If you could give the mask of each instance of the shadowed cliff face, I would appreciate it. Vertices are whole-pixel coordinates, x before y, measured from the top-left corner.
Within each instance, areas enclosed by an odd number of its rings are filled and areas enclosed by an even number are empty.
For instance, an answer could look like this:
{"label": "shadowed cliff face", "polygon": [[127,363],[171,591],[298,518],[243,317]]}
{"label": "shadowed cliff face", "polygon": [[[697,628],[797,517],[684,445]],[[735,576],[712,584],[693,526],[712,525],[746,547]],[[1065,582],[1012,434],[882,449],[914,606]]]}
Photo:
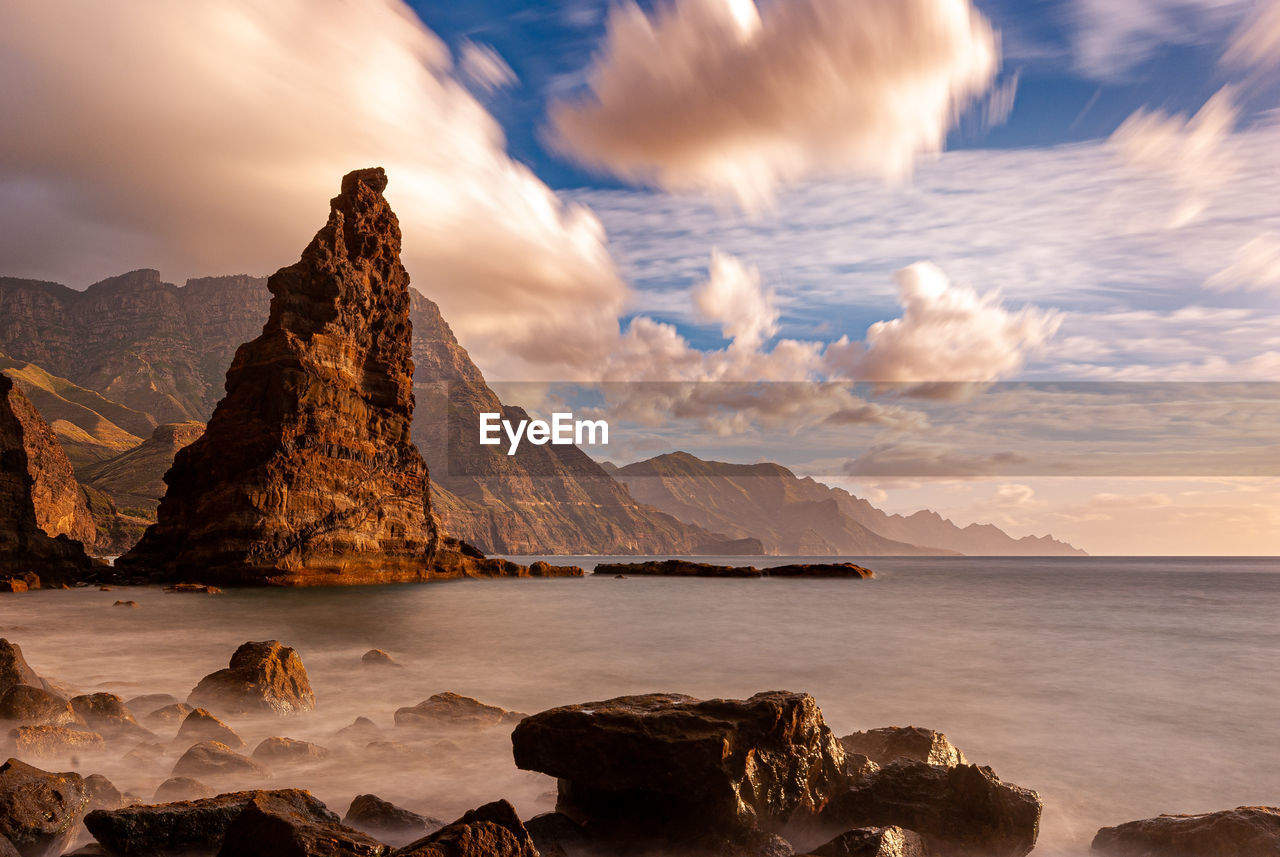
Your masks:
{"label": "shadowed cliff face", "polygon": [[94,525],[67,460],[48,426],[7,376],[0,375],[0,575],[35,573],[46,581],[64,581],[90,569],[94,563],[86,555],[80,543],[67,537],[68,532],[90,540],[94,538]]}
{"label": "shadowed cliff face", "polygon": [[165,480],[169,489],[158,510],[158,522],[119,564],[169,578],[197,575],[213,581],[287,583],[365,582],[424,577],[439,536],[430,509],[426,464],[410,440],[413,400],[408,276],[400,261],[400,229],[382,193],[387,181],[381,168],[348,174],[331,206],[330,218],[297,262],[270,277],[271,313],[260,337],[240,347],[227,374],[225,398],[218,405],[202,438],[181,450]]}

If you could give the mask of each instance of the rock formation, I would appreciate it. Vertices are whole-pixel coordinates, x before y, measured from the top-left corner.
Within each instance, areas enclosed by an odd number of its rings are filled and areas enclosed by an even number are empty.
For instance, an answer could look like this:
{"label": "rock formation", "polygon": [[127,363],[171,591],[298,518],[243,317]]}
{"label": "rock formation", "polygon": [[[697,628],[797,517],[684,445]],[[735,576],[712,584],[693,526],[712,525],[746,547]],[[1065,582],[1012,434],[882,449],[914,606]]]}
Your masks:
{"label": "rock formation", "polygon": [[69,464],[48,426],[7,376],[0,375],[0,578],[34,572],[46,581],[58,582],[76,578],[96,566],[86,553],[82,543],[68,536],[68,531],[92,539],[96,530]]}
{"label": "rock formation", "polygon": [[408,276],[401,263],[399,223],[382,194],[388,180],[380,168],[356,171],[343,178],[341,194],[332,200],[330,218],[295,264],[277,272],[267,282],[273,296],[270,317],[260,336],[240,348],[227,375],[226,391],[201,438],[179,452],[165,480],[169,488],[158,510],[157,522],[117,565],[161,579],[183,578],[197,570],[203,581],[289,585],[384,582],[480,574],[515,574],[519,567],[459,550],[443,539],[431,510],[426,464],[410,438],[413,402]]}
{"label": "rock formation", "polygon": [[14,759],[10,759],[0,766],[0,842],[8,840],[21,855],[59,855],[74,842],[78,831],[78,823],[90,802],[83,778],[74,773],[52,773],[41,770]]}
{"label": "rock formation", "polygon": [[206,426],[202,422],[188,421],[157,426],[146,440],[106,460],[82,467],[79,473],[82,482],[105,493],[117,506],[153,514],[165,492],[164,475],[172,465],[178,451],[198,439],[204,432]]}
{"label": "rock formation", "polygon": [[1092,851],[1104,857],[1216,857],[1220,855],[1247,855],[1251,857],[1280,857],[1280,808],[1257,806],[1202,814],[1164,815],[1100,829],[1092,842]]}
{"label": "rock formation", "polygon": [[871,579],[875,575],[870,569],[851,563],[788,564],[759,568],[752,566],[724,566],[679,559],[671,559],[629,563],[601,563],[596,566],[593,574],[605,576],[655,576],[733,578],[787,577],[835,578]]}
{"label": "rock formation", "polygon": [[886,727],[855,733],[841,737],[840,742],[847,755],[854,754],[865,756],[877,765],[884,766],[900,760],[918,761],[937,766],[950,767],[967,764],[964,754],[949,741],[942,733],[918,727]]}
{"label": "rock formation", "polygon": [[290,715],[315,709],[315,696],[301,658],[294,649],[273,641],[248,642],[240,646],[232,656],[228,668],[206,675],[191,692],[186,704],[198,710],[202,707],[229,714],[263,713],[279,715]]}

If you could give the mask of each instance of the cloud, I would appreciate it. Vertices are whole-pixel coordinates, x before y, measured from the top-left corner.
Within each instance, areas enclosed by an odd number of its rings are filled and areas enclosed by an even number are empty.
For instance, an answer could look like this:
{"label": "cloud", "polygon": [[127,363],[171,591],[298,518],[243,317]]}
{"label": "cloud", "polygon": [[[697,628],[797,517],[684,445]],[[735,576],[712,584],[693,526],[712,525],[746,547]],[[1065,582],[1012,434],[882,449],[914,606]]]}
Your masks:
{"label": "cloud", "polygon": [[1235,33],[1223,59],[1230,65],[1264,68],[1280,63],[1280,3],[1275,0],[1261,0],[1256,14],[1242,25]]}
{"label": "cloud", "polygon": [[461,45],[460,68],[466,77],[486,90],[491,91],[514,85],[518,80],[516,74],[498,52],[490,46],[466,40]]}
{"label": "cloud", "polygon": [[1190,45],[1202,43],[1208,33],[1227,30],[1248,13],[1253,0],[1073,0],[1067,7],[1074,26],[1072,45],[1076,69],[1092,77],[1107,80],[1121,80],[1165,45]]}
{"label": "cloud", "polygon": [[388,196],[402,221],[405,261],[417,287],[435,299],[486,372],[531,377],[595,365],[618,337],[617,316],[627,297],[596,216],[580,205],[565,204],[530,171],[507,156],[501,128],[454,77],[448,50],[399,0],[295,0],[162,3],[122,0],[108,4],[49,0],[7,7],[0,35],[0,111],[7,127],[0,166],[0,252],[7,274],[57,280],[79,285],[136,267],[160,267],[168,278],[240,271],[266,274],[292,262],[319,225],[345,171],[377,164],[389,170]]}
{"label": "cloud", "polygon": [[1274,233],[1255,237],[1240,248],[1231,264],[1215,274],[1206,281],[1206,288],[1216,291],[1280,291],[1280,241]]}
{"label": "cloud", "polygon": [[776,332],[779,313],[775,305],[775,294],[762,288],[758,269],[744,264],[734,256],[713,250],[708,280],[694,289],[692,297],[696,307],[705,320],[722,323],[722,334],[740,348],[756,348]]}
{"label": "cloud", "polygon": [[649,15],[633,2],[625,2],[610,13],[606,42],[590,72],[591,96],[552,107],[553,134],[564,149],[582,162],[673,191],[706,191],[733,196],[742,206],[755,209],[769,202],[779,186],[812,175],[851,173],[893,179],[909,174],[918,155],[941,151],[948,130],[962,108],[988,88],[999,66],[998,38],[988,22],[965,0],[774,0],[758,9],[752,0],[670,0]]}
{"label": "cloud", "polygon": [[1020,370],[1028,355],[1043,347],[1060,326],[1060,313],[1027,307],[1012,313],[1002,305],[998,292],[981,295],[971,288],[952,284],[940,267],[924,261],[901,270],[896,274],[902,317],[870,325],[863,342],[851,342],[845,336],[826,350],[825,363],[834,376],[885,383],[986,382],[1011,375]]}
{"label": "cloud", "polygon": [[1209,99],[1194,116],[1189,118],[1141,109],[1132,114],[1112,135],[1110,142],[1130,166],[1169,182],[1181,196],[1181,201],[1174,210],[1169,223],[1171,229],[1184,226],[1202,214],[1212,193],[1226,183],[1236,168],[1229,140],[1239,114],[1231,87],[1225,87]]}

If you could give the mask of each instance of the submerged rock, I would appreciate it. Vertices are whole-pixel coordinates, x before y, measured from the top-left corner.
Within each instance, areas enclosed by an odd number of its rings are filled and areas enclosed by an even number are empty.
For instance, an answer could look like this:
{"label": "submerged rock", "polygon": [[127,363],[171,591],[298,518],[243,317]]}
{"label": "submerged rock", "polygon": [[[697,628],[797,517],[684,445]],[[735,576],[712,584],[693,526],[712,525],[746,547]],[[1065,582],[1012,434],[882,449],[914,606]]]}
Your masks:
{"label": "submerged rock", "polygon": [[930,857],[921,837],[915,832],[898,827],[880,827],[876,828],[862,828],[848,831],[810,852],[806,857]]}
{"label": "submerged rock", "polygon": [[625,563],[603,563],[596,566],[594,574],[604,576],[625,577],[629,575],[730,578],[793,577],[870,579],[875,574],[870,570],[852,563],[791,564],[765,568],[758,568],[754,566],[728,566],[703,563],[682,559],[670,559]]}
{"label": "submerged rock", "polygon": [[45,689],[28,685],[14,685],[0,697],[0,721],[9,721],[26,725],[64,725],[76,723],[78,718],[70,703],[65,699]]}
{"label": "submerged rock", "polygon": [[60,855],[74,842],[79,828],[79,823],[88,806],[89,796],[83,779],[76,773],[53,773],[44,771],[14,759],[10,759],[0,766],[0,839],[6,839],[24,857],[42,857]]}
{"label": "submerged rock", "polygon": [[371,649],[362,656],[362,662],[365,666],[382,667],[401,667],[387,652],[379,649]]}
{"label": "submerged rock", "polygon": [[650,694],[551,709],[525,719],[514,729],[512,740],[516,766],[560,778],[560,810],[588,821],[593,830],[616,828],[615,836],[650,836],[661,830],[680,840],[710,832],[778,831],[790,822],[811,819],[845,788],[844,754],[812,696],[777,691],[761,693],[746,700],[699,700],[677,694]]}
{"label": "submerged rock", "polygon": [[216,792],[213,788],[192,777],[178,776],[167,779],[158,786],[153,798],[155,803],[164,803],[197,800],[213,796]]}
{"label": "submerged rock", "polygon": [[247,744],[234,729],[203,708],[195,708],[183,719],[175,740],[192,742],[209,741],[220,742],[233,749],[243,749]]}
{"label": "submerged rock", "polygon": [[405,844],[425,836],[445,826],[443,821],[421,815],[400,807],[371,794],[362,794],[354,798],[342,820],[343,824],[365,832],[381,840],[394,844]]}
{"label": "submerged rock", "polygon": [[331,753],[325,748],[310,742],[282,737],[269,737],[260,742],[253,751],[252,758],[270,764],[302,764],[320,761],[328,757]]}
{"label": "submerged rock", "polygon": [[394,857],[539,857],[539,853],[525,827],[509,802],[500,799],[466,813],[456,821],[394,852]]}
{"label": "submerged rock", "polygon": [[93,774],[84,778],[85,789],[89,797],[88,810],[105,809],[112,810],[121,807],[124,802],[124,797],[117,787],[105,776],[98,774]]}
{"label": "submerged rock", "polygon": [[266,713],[285,715],[314,710],[315,698],[303,663],[295,650],[273,641],[248,642],[240,646],[232,656],[229,667],[206,676],[192,691],[187,701],[189,705],[229,714]]}
{"label": "submerged rock", "polygon": [[920,761],[932,765],[951,767],[968,763],[963,754],[942,733],[918,727],[885,727],[862,732],[856,732],[838,739],[847,754],[860,754],[881,767],[900,760]]}
{"label": "submerged rock", "polygon": [[1164,815],[1100,829],[1092,842],[1092,850],[1104,857],[1233,857],[1280,857],[1280,808],[1256,806],[1201,814],[1179,815]]}
{"label": "submerged rock", "polygon": [[397,727],[413,727],[429,729],[464,729],[489,728],[504,725],[514,725],[527,716],[523,713],[511,711],[451,692],[447,692],[434,695],[415,706],[400,708],[395,712],[394,719]]}
{"label": "submerged rock", "polygon": [[76,714],[87,724],[89,728],[110,739],[127,738],[142,740],[154,740],[154,734],[140,725],[119,696],[108,693],[95,693],[73,697],[69,702]]}
{"label": "submerged rock", "polygon": [[54,759],[65,758],[77,753],[102,751],[106,746],[103,737],[98,733],[71,729],[63,726],[43,725],[17,727],[9,733],[15,753],[26,758]]}
{"label": "submerged rock", "polygon": [[1033,849],[1038,835],[1042,802],[1035,792],[1000,780],[989,767],[959,765],[949,768],[912,761],[898,761],[862,779],[852,788],[836,796],[822,814],[826,822],[844,828],[899,826],[921,834],[930,848],[950,857],[1022,857]]}
{"label": "submerged rock", "polygon": [[137,718],[143,718],[162,708],[180,702],[174,695],[163,693],[146,694],[129,699],[125,704],[131,713]]}
{"label": "submerged rock", "polygon": [[211,777],[249,775],[260,777],[269,777],[269,770],[257,762],[236,752],[226,745],[215,741],[205,741],[191,746],[176,762],[172,771],[173,776],[207,776]]}
{"label": "submerged rock", "polygon": [[155,727],[167,726],[171,727],[176,724],[181,724],[194,709],[184,703],[176,702],[157,709],[148,714],[145,719],[148,724]]}

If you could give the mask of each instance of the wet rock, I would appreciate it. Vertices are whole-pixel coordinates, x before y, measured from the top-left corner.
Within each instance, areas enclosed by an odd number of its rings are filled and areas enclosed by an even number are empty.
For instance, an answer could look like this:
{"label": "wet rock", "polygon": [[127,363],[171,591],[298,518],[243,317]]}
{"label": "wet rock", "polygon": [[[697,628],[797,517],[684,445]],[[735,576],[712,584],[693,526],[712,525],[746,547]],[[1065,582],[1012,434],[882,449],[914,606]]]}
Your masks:
{"label": "wet rock", "polygon": [[373,742],[385,740],[386,736],[383,730],[369,718],[361,716],[356,718],[353,723],[339,730],[333,735],[331,740],[337,744],[353,745],[363,747]]}
{"label": "wet rock", "polygon": [[363,794],[354,798],[342,820],[343,824],[362,831],[382,841],[395,845],[403,845],[432,833],[446,825],[443,821],[421,815],[400,807],[371,794]]}
{"label": "wet rock", "polygon": [[178,703],[178,699],[170,694],[159,693],[142,695],[129,699],[125,704],[129,711],[137,718],[144,718],[162,707]]}
{"label": "wet rock", "polygon": [[578,857],[590,852],[590,840],[582,826],[563,813],[555,812],[547,812],[534,817],[524,824],[541,857]]}
{"label": "wet rock", "polygon": [[763,576],[761,569],[751,566],[725,566],[702,563],[681,559],[624,563],[603,563],[596,566],[594,570],[595,575],[705,577],[758,578]]}
{"label": "wet rock", "polygon": [[773,833],[791,822],[809,820],[845,788],[843,751],[827,726],[814,699],[806,694],[779,691],[762,693],[745,700],[699,700],[676,694],[650,694],[551,709],[524,719],[511,734],[516,766],[560,778],[560,810],[588,820],[594,829],[615,828],[614,836],[648,836],[661,829],[680,839],[706,832],[760,829]]}
{"label": "wet rock", "polygon": [[147,715],[145,719],[147,724],[153,727],[169,727],[182,724],[195,709],[184,703],[176,702],[161,707]]}
{"label": "wet rock", "polygon": [[70,703],[65,699],[42,688],[25,685],[14,685],[0,697],[0,721],[9,721],[26,725],[64,725],[76,723],[78,719]]}
{"label": "wet rock", "polygon": [[158,786],[153,798],[154,803],[166,803],[184,801],[194,801],[215,795],[215,790],[197,779],[190,777],[170,777]]}
{"label": "wet rock", "polygon": [[965,757],[942,733],[918,727],[889,727],[853,733],[839,739],[846,753],[864,755],[881,767],[900,760],[909,760],[947,767],[967,764]]}
{"label": "wet rock", "polygon": [[471,729],[513,725],[524,719],[527,715],[480,702],[472,698],[449,692],[434,695],[415,706],[397,709],[394,716],[397,727],[411,727],[431,729]]}
{"label": "wet rock", "polygon": [[763,568],[762,573],[767,577],[843,578],[866,579],[872,579],[876,576],[871,570],[853,563],[788,564]]}
{"label": "wet rock", "polygon": [[99,752],[105,749],[105,741],[99,733],[77,730],[61,726],[37,725],[17,727],[10,732],[10,737],[15,753],[25,758],[37,758],[44,759],[65,758],[77,753],[88,752]]}
{"label": "wet rock", "polygon": [[529,834],[510,803],[501,799],[470,811],[454,822],[394,852],[394,857],[540,857]]}
{"label": "wet rock", "polygon": [[550,564],[544,561],[536,561],[529,566],[529,577],[583,577],[586,573],[584,569],[575,565],[566,566]]}
{"label": "wet rock", "polygon": [[124,804],[124,798],[122,794],[109,779],[99,774],[93,774],[84,778],[84,785],[89,798],[88,809],[118,809]]}
{"label": "wet rock", "polygon": [[807,857],[873,857],[930,857],[924,842],[915,832],[898,827],[879,827],[875,828],[860,828],[846,832],[821,846],[812,850]]}
{"label": "wet rock", "polygon": [[921,834],[929,848],[953,857],[1022,857],[1033,849],[1038,833],[1042,804],[1036,792],[1000,780],[990,768],[964,764],[949,768],[918,762],[900,761],[887,766],[836,797],[823,813],[825,819],[844,828],[899,826]]}
{"label": "wet rock", "polygon": [[362,662],[365,666],[386,667],[401,667],[387,652],[379,649],[371,649],[362,656]]}
{"label": "wet rock", "polygon": [[390,848],[361,832],[342,825],[336,816],[322,806],[283,798],[274,793],[266,792],[254,796],[227,829],[219,857],[381,857],[390,853]]}
{"label": "wet rock", "polygon": [[164,587],[164,591],[169,593],[208,594],[221,594],[222,590],[216,586],[192,582],[182,582]]}
{"label": "wet rock", "polygon": [[226,745],[215,741],[207,741],[193,745],[177,761],[172,771],[173,776],[237,776],[250,775],[258,777],[269,777],[269,770],[264,766],[236,752]]}
{"label": "wet rock", "polygon": [[9,576],[0,578],[0,592],[11,593],[21,593],[29,591],[31,588],[26,580],[17,577]]}
{"label": "wet rock", "polygon": [[229,668],[209,674],[194,688],[187,701],[189,705],[229,714],[264,713],[286,715],[313,710],[315,706],[315,696],[301,659],[295,650],[273,641],[248,642],[240,646],[230,660]]}
{"label": "wet rock", "polygon": [[114,602],[113,606],[117,607],[138,608],[139,606],[137,602],[132,600],[122,601],[121,599]]}
{"label": "wet rock", "polygon": [[259,743],[252,752],[252,758],[267,764],[302,764],[320,761],[328,757],[331,753],[325,748],[310,742],[282,737],[270,737]]}
{"label": "wet rock", "polygon": [[76,714],[86,723],[89,728],[109,739],[121,739],[154,740],[154,734],[140,725],[119,696],[108,693],[96,693],[73,697],[69,702]]}
{"label": "wet rock", "polygon": [[167,748],[163,745],[155,742],[145,742],[137,745],[124,755],[124,759],[134,764],[150,767],[154,767],[164,762],[168,752]]}
{"label": "wet rock", "polygon": [[207,741],[218,742],[233,749],[243,749],[247,743],[228,725],[202,708],[195,708],[183,720],[176,737],[179,742],[196,742]]}
{"label": "wet rock", "polygon": [[1164,815],[1100,829],[1092,842],[1092,851],[1105,857],[1246,857],[1280,857],[1280,808],[1255,806],[1202,814]]}
{"label": "wet rock", "polygon": [[10,758],[0,768],[0,838],[7,839],[23,857],[44,857],[62,854],[74,841],[89,800],[83,779],[78,774],[47,772]]}
{"label": "wet rock", "polygon": [[21,685],[44,688],[43,682],[27,663],[19,646],[4,639],[0,639],[0,696],[16,685]]}
{"label": "wet rock", "polygon": [[198,800],[128,807],[112,811],[92,811],[85,818],[85,826],[108,851],[121,857],[167,857],[176,853],[188,857],[211,857],[219,851],[231,824],[255,798],[269,796],[272,802],[292,807],[300,814],[322,820],[337,819],[322,803],[305,791],[289,789],[274,791],[241,791]]}

